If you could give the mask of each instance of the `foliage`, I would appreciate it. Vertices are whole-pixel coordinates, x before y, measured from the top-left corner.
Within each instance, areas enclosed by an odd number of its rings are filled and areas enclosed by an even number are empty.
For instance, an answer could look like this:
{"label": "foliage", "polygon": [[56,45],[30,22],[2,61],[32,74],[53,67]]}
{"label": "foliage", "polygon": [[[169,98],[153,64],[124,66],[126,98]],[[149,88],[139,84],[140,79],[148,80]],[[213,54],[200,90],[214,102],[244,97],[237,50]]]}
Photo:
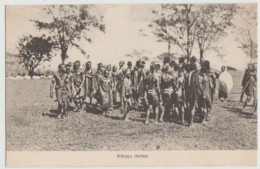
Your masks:
{"label": "foliage", "polygon": [[190,4],[165,4],[161,5],[161,10],[153,11],[153,15],[154,14],[156,19],[153,22],[155,26],[154,27],[153,32],[157,37],[160,41],[167,41],[169,46],[170,43],[171,44],[177,45],[181,50],[186,57],[190,58],[192,51],[195,39],[195,32],[194,26],[196,21],[199,16],[198,15],[198,9],[194,6]]}
{"label": "foliage", "polygon": [[[196,41],[200,49],[201,59],[205,51],[211,49],[210,47],[226,34],[227,29],[232,26],[232,20],[234,15],[236,11],[236,6],[232,4],[198,4],[194,5],[190,4],[165,4],[161,6],[160,10],[153,10],[152,12],[155,18],[149,26],[153,30],[153,34],[157,37],[158,41],[163,42],[168,42],[168,48],[171,44],[178,46],[184,55],[189,59],[192,54],[194,47]],[[169,48],[168,52],[170,56]]]}
{"label": "foliage", "polygon": [[236,12],[236,6],[233,4],[208,4],[204,5],[201,5],[199,13],[199,16],[195,24],[196,40],[198,44],[200,52],[200,58],[203,59],[204,53],[207,50],[222,37],[226,35],[226,33],[227,29],[233,26],[232,21],[233,17]]}
{"label": "foliage", "polygon": [[45,37],[47,36],[43,35],[40,37],[34,37],[31,35],[28,36],[25,36],[19,39],[18,47],[19,53],[20,54],[16,56],[19,58],[19,62],[28,70],[29,76],[33,76],[37,67],[44,62],[49,61],[51,60],[54,43],[51,38],[52,37]]}
{"label": "foliage", "polygon": [[257,38],[256,34],[257,30],[255,29],[257,26],[257,12],[254,8],[252,9],[245,9],[244,7],[240,7],[239,9],[239,13],[243,20],[246,26],[244,27],[240,26],[239,28],[238,26],[238,32],[237,39],[240,45],[239,44],[239,48],[243,50],[243,51],[251,60],[252,61],[257,58]]}
{"label": "foliage", "polygon": [[67,54],[69,47],[75,47],[80,50],[82,54],[86,55],[86,51],[79,45],[79,41],[83,38],[89,42],[93,42],[89,36],[89,34],[93,28],[98,29],[104,32],[106,28],[102,22],[102,17],[98,18],[97,16],[90,13],[91,7],[90,5],[80,5],[82,6],[74,5],[52,5],[47,7],[43,9],[49,17],[50,21],[31,20],[36,24],[37,29],[42,30],[47,30],[52,36],[56,43],[55,47],[61,51],[61,59],[64,64],[65,59],[69,57]]}

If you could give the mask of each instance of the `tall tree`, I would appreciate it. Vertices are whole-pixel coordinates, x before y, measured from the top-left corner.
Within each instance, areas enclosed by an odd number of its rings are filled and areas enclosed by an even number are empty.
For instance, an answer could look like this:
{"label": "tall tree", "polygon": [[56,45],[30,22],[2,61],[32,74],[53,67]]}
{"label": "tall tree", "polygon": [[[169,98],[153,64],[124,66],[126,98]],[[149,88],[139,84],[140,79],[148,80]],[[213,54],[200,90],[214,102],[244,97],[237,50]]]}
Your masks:
{"label": "tall tree", "polygon": [[199,16],[195,24],[196,39],[199,49],[200,55],[200,59],[203,60],[204,55],[205,51],[211,48],[221,37],[225,36],[227,31],[233,24],[232,25],[232,20],[236,12],[236,6],[233,4],[206,4],[200,6]]}
{"label": "tall tree", "polygon": [[44,35],[40,37],[34,37],[31,35],[27,36],[25,36],[19,39],[18,45],[17,47],[19,51],[19,55],[16,56],[19,58],[20,62],[28,71],[29,76],[31,76],[31,77],[35,74],[35,70],[38,66],[44,62],[49,61],[51,60],[52,52],[54,48],[54,43],[51,38],[52,37],[47,37]]}
{"label": "tall tree", "polygon": [[159,40],[168,42],[168,45],[171,44],[177,45],[181,50],[185,56],[189,59],[192,54],[193,46],[194,46],[195,34],[195,28],[194,30],[196,20],[199,16],[198,12],[199,10],[196,6],[189,4],[165,4],[161,5],[161,10],[154,10],[153,13],[154,14],[156,19],[152,22],[156,25],[154,28],[154,33],[158,38]]}
{"label": "tall tree", "polygon": [[[250,58],[251,62],[255,59],[257,58],[257,10],[256,6],[251,7],[253,8],[249,8],[241,7],[239,9],[239,13],[242,18],[242,21],[245,23],[239,25],[237,31],[238,29],[238,35],[236,36],[239,43],[239,48]],[[240,26],[243,25],[245,26]]]}
{"label": "tall tree", "polygon": [[49,16],[49,20],[47,21],[32,20],[36,26],[40,30],[47,30],[56,42],[56,48],[60,49],[61,55],[62,63],[64,63],[66,58],[68,58],[67,52],[70,47],[75,47],[80,50],[82,54],[86,55],[86,51],[80,46],[78,42],[83,38],[89,42],[92,41],[89,35],[90,31],[94,28],[94,29],[98,29],[104,32],[106,28],[102,22],[102,17],[97,17],[96,15],[92,15],[90,11],[91,11],[91,6],[87,5],[54,5],[44,8],[45,13]]}
{"label": "tall tree", "polygon": [[173,27],[171,24],[169,14],[170,11],[167,9],[167,5],[161,5],[159,10],[152,10],[152,13],[154,17],[151,24],[147,25],[152,29],[153,34],[157,37],[158,42],[166,42],[167,44],[168,50],[168,54],[170,57],[171,53],[171,49],[172,45],[174,42],[173,31]]}

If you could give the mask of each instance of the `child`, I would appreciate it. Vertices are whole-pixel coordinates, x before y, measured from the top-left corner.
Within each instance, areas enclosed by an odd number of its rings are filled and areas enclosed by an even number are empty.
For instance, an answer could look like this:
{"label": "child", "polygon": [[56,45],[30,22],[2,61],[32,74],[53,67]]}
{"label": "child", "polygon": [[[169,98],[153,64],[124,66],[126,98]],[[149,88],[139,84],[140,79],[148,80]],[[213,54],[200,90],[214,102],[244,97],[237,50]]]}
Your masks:
{"label": "child", "polygon": [[67,116],[68,114],[68,106],[69,96],[71,93],[69,83],[69,79],[67,74],[66,73],[66,69],[64,64],[62,64],[58,66],[59,71],[54,77],[52,81],[50,96],[52,99],[53,95],[53,90],[55,87],[58,104],[58,114],[57,118],[59,119]]}

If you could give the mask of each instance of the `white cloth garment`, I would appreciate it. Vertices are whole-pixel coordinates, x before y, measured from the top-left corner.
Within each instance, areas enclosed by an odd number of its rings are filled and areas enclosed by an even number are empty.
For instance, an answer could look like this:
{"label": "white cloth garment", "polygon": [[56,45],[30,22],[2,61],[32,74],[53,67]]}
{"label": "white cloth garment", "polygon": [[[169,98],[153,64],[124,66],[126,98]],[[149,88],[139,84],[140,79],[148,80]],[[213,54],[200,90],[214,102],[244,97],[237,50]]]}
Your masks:
{"label": "white cloth garment", "polygon": [[233,87],[233,80],[231,75],[226,71],[225,71],[221,73],[219,77],[219,90],[224,92],[228,94],[229,94]]}

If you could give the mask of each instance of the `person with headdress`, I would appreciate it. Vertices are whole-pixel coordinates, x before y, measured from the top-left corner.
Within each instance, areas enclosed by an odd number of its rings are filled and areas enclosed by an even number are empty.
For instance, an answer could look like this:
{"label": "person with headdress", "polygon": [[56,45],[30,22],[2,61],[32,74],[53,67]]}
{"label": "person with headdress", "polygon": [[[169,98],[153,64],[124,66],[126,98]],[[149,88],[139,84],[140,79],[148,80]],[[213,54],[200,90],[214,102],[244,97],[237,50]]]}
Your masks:
{"label": "person with headdress", "polygon": [[242,81],[242,90],[240,98],[240,102],[243,102],[243,98],[244,94],[247,90],[248,93],[249,87],[248,83],[249,85],[250,74],[252,70],[253,65],[252,64],[248,64],[248,67],[245,71]]}
{"label": "person with headdress", "polygon": [[199,82],[199,74],[197,70],[197,67],[195,63],[190,63],[189,66],[189,72],[188,72],[186,77],[185,78],[185,92],[186,106],[188,113],[189,117],[188,121],[188,125],[191,127],[193,125],[193,121],[196,109],[197,109],[198,101],[198,96],[201,92],[201,90]]}
{"label": "person with headdress", "polygon": [[111,93],[112,86],[111,79],[109,73],[110,72],[106,69],[103,74],[99,77],[99,86],[100,100],[101,108],[103,112],[103,115],[107,115],[109,108],[111,108],[112,96],[112,91]]}
{"label": "person with headdress", "polygon": [[200,74],[200,84],[202,91],[203,92],[199,93],[198,103],[198,107],[200,111],[201,115],[200,117],[203,124],[205,124],[205,121],[209,121],[210,120],[210,116],[209,114],[211,110],[212,106],[212,96],[211,91],[212,93],[213,84],[212,80],[209,75],[210,68],[209,61],[203,61],[202,64]]}
{"label": "person with headdress", "polygon": [[80,68],[80,61],[76,61],[73,66],[72,79],[72,87],[74,92],[73,95],[74,102],[76,106],[77,107],[73,110],[76,112],[78,111],[82,108],[83,100],[83,99],[85,95],[85,88],[84,86],[85,78],[81,69]]}
{"label": "person with headdress", "polygon": [[250,72],[248,85],[248,90],[245,91],[245,93],[247,96],[247,98],[244,104],[242,112],[243,111],[244,111],[246,107],[251,100],[252,98],[253,100],[253,111],[252,111],[253,113],[256,112],[257,108],[257,68],[256,66],[252,66],[252,68]]}
{"label": "person with headdress", "polygon": [[127,121],[129,120],[129,111],[132,105],[132,87],[131,78],[131,74],[130,70],[127,69],[125,72],[125,76],[123,82],[122,88],[120,92],[121,92],[122,102],[122,106],[121,104],[122,111],[124,115],[124,120]]}
{"label": "person with headdress", "polygon": [[92,99],[94,95],[94,81],[93,77],[94,79],[94,74],[92,69],[92,65],[91,61],[88,61],[85,66],[84,74],[85,78],[85,100],[84,98],[85,103],[87,102],[87,98],[89,98],[89,103],[91,106],[92,102]]}
{"label": "person with headdress", "polygon": [[[160,121],[163,122],[163,114],[159,117],[159,108],[162,103],[162,101],[160,89],[159,83],[156,77],[155,73],[155,69],[154,65],[151,65],[150,68],[150,72],[144,80],[145,91],[144,95],[145,101],[146,101],[148,106],[147,110],[147,114],[145,122],[145,124],[149,124],[149,119],[151,111],[154,110],[155,116],[155,124],[156,124]],[[157,119],[159,118],[159,120]]]}
{"label": "person with headdress", "polygon": [[225,102],[229,95],[231,90],[233,87],[233,81],[232,77],[227,71],[227,67],[223,66],[222,65],[221,72],[219,78],[219,89],[218,98],[221,99],[223,98],[224,103]]}

